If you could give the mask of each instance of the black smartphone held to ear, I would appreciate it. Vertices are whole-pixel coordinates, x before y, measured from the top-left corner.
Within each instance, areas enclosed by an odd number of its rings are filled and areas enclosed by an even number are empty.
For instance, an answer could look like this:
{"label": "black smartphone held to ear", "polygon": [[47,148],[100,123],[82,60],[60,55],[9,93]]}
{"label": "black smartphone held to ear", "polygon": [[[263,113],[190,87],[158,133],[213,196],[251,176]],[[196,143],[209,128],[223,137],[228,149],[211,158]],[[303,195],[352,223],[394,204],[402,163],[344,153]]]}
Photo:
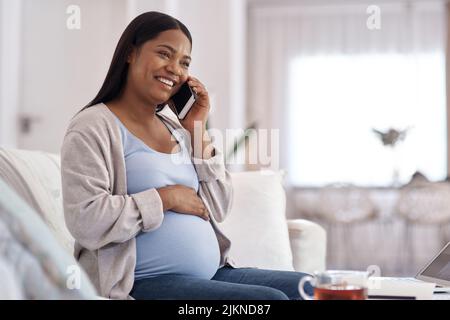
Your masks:
{"label": "black smartphone held to ear", "polygon": [[197,98],[197,96],[186,81],[180,88],[177,93],[172,96],[168,102],[169,105],[174,112],[175,112],[179,119],[183,119],[189,111]]}

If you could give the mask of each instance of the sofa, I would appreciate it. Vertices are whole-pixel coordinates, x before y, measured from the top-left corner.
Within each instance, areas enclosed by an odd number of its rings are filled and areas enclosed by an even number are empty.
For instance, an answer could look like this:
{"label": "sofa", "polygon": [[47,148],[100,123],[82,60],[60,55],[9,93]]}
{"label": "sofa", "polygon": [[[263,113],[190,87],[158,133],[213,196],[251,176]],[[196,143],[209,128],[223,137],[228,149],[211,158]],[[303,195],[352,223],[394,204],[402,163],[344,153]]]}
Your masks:
{"label": "sofa", "polygon": [[[49,299],[67,298],[80,299],[96,298],[95,290],[83,270],[78,266],[72,255],[74,240],[65,224],[63,211],[59,155],[38,151],[4,148],[0,147],[0,191],[0,229],[6,229],[7,237],[0,237],[0,277],[11,280],[0,288],[0,298]],[[316,223],[302,219],[286,220],[286,201],[283,186],[283,172],[269,171],[249,171],[231,173],[234,193],[232,209],[228,217],[220,226],[233,243],[229,254],[237,266],[308,272],[326,269],[326,234],[324,229]],[[16,243],[22,252],[26,252],[29,261],[34,259],[33,263],[25,264],[31,268],[42,269],[42,277],[51,270],[53,277],[49,277],[46,290],[40,290],[39,282],[33,283],[29,281],[29,274],[37,274],[32,270],[22,270],[18,272],[15,266],[23,255],[11,252]],[[70,285],[71,276],[77,290],[66,290]]]}

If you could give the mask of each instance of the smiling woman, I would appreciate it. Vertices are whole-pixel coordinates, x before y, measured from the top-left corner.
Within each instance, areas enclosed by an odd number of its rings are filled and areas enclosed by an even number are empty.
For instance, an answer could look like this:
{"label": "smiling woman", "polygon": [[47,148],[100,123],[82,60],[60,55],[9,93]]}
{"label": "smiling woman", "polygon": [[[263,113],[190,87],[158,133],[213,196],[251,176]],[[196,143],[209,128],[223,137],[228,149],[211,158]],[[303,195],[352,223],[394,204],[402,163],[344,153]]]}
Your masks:
{"label": "smiling woman", "polygon": [[[169,30],[160,33],[157,37],[158,41],[150,41],[146,43],[139,49],[134,49],[129,56],[127,62],[133,66],[130,70],[128,84],[136,89],[155,106],[165,102],[178,90],[182,83],[186,82],[188,77],[188,69],[190,59],[188,55],[191,50],[191,45],[189,40],[180,30]],[[175,44],[178,48],[174,49]]]}
{"label": "smiling woman", "polygon": [[[159,12],[147,12],[135,18],[125,30],[118,44],[109,70],[103,85],[96,97],[72,119],[64,139],[61,155],[62,185],[66,223],[75,240],[75,255],[95,283],[101,295],[109,298],[164,299],[298,299],[297,285],[303,273],[235,268],[229,256],[230,241],[220,230],[218,223],[223,221],[231,210],[232,188],[230,176],[225,168],[222,153],[212,145],[205,127],[210,107],[208,93],[204,85],[188,73],[192,41],[189,31],[180,21]],[[185,82],[197,93],[197,98],[186,116],[179,122],[159,112]],[[200,157],[194,151],[198,146],[201,150]],[[200,146],[193,145],[200,140]]]}

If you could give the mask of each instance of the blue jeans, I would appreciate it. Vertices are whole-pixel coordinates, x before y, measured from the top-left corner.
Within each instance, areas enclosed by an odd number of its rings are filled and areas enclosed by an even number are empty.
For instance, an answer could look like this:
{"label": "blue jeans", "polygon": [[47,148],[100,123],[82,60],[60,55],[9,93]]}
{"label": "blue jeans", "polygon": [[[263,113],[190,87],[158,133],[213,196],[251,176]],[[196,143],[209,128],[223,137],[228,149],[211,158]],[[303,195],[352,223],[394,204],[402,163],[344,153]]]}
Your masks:
{"label": "blue jeans", "polygon": [[[219,269],[211,280],[178,275],[166,275],[143,279],[135,281],[134,285],[130,294],[134,298],[138,300],[144,299],[159,300],[167,299],[174,300],[278,300],[301,299],[298,290],[298,284],[301,278],[307,274],[303,273],[290,271],[279,271],[250,268],[233,268],[227,265]],[[305,285],[305,291],[309,294],[313,294],[313,288],[308,284]]]}

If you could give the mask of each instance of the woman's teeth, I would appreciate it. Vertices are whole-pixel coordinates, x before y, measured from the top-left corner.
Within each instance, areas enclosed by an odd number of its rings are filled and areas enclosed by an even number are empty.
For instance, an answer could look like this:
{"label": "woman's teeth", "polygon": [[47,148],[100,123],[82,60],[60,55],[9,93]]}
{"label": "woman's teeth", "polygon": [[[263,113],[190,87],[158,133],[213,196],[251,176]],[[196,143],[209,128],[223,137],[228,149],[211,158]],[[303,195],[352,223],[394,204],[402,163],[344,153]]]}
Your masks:
{"label": "woman's teeth", "polygon": [[157,81],[158,80],[163,83],[171,87],[173,87],[174,84],[173,81],[160,77],[157,77]]}

